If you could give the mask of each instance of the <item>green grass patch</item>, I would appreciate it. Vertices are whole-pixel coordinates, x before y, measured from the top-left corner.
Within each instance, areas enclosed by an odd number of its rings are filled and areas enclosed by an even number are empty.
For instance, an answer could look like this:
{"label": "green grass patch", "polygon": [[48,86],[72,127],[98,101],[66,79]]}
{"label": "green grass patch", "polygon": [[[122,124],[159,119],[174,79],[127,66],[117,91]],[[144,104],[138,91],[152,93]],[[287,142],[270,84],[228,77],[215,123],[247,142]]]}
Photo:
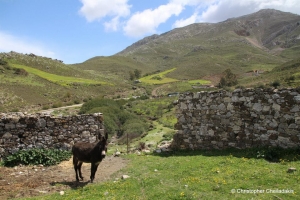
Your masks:
{"label": "green grass patch", "polygon": [[105,82],[88,79],[86,79],[74,77],[62,76],[48,73],[37,69],[22,65],[16,64],[11,64],[12,66],[16,68],[20,68],[25,70],[30,73],[40,77],[54,83],[64,86],[72,85],[76,84],[89,85],[97,85],[101,84],[105,85],[109,83]]}
{"label": "green grass patch", "polygon": [[[90,184],[84,187],[79,187],[72,190],[65,191],[65,195],[61,196],[57,193],[52,195],[33,198],[34,199],[136,199],[140,200],[153,199],[258,199],[299,199],[300,183],[299,172],[287,173],[288,168],[293,167],[300,169],[299,154],[292,153],[288,151],[283,152],[283,156],[278,163],[271,163],[257,156],[257,150],[228,150],[224,151],[210,150],[212,151],[175,152],[168,154],[146,155],[138,156],[134,154],[126,156],[130,161],[129,165],[121,172],[114,176],[119,178],[121,174],[126,174],[131,177],[125,180],[110,181],[100,184]],[[282,189],[292,193],[279,193]]]}
{"label": "green grass patch", "polygon": [[200,79],[196,80],[192,80],[188,81],[188,83],[193,85],[200,84],[200,85],[211,84],[211,81]]}
{"label": "green grass patch", "polygon": [[177,69],[175,68],[173,68],[162,72],[147,76],[144,77],[139,80],[143,83],[152,84],[164,84],[173,82],[177,82],[179,80],[175,79],[166,77],[166,73],[167,74]]}

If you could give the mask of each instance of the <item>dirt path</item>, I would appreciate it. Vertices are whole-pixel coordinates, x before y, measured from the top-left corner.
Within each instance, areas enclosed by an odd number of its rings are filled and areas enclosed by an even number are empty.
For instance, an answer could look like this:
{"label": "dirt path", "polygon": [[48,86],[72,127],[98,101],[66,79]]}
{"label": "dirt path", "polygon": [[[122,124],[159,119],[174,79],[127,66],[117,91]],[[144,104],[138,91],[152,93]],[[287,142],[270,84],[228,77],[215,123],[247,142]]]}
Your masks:
{"label": "dirt path", "polygon": [[[56,166],[45,167],[43,166],[22,166],[11,168],[4,167],[0,167],[0,200],[15,198],[35,196],[57,192],[84,186],[92,183],[89,183],[90,169],[90,164],[84,163],[82,167],[82,172],[85,179],[81,182],[77,183],[75,180],[75,174],[72,163],[72,159],[68,160],[70,161],[65,161]],[[104,159],[100,164],[96,173],[94,183],[98,183],[103,182],[110,179],[111,175],[115,173],[126,166],[128,161],[122,158],[109,156]]]}
{"label": "dirt path", "polygon": [[76,104],[74,105],[61,107],[48,109],[49,110],[44,110],[38,111],[39,113],[50,114],[56,110],[59,110],[68,109],[81,107],[83,104]]}

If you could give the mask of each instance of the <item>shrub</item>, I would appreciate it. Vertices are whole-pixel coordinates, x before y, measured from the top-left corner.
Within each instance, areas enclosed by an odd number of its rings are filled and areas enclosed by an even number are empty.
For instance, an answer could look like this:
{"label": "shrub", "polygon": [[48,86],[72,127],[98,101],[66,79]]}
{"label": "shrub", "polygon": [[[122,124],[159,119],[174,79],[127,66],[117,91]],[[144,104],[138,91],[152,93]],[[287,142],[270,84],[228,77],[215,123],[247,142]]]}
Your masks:
{"label": "shrub", "polygon": [[80,100],[76,99],[75,101],[74,99],[74,104],[80,104]]}
{"label": "shrub", "polygon": [[4,65],[2,66],[7,65],[7,62],[4,60],[0,59],[0,65]]}
{"label": "shrub", "polygon": [[221,88],[226,86],[230,87],[236,85],[238,83],[237,78],[237,76],[236,75],[232,73],[230,69],[226,69],[223,73],[223,75],[220,80],[219,84],[219,88],[220,86]]}
{"label": "shrub", "polygon": [[50,108],[49,105],[45,105],[41,108],[44,110],[48,110]]}
{"label": "shrub", "polygon": [[276,80],[275,81],[271,83],[271,86],[275,87],[273,88],[278,88],[281,84],[280,85],[280,81]]}
{"label": "shrub", "polygon": [[162,80],[162,77],[158,75],[156,76],[154,76],[150,79],[157,80]]}
{"label": "shrub", "polygon": [[133,120],[129,120],[124,124],[124,128],[123,128],[125,133],[134,134],[136,134],[140,136],[141,135],[148,130],[148,127],[146,123],[144,123],[137,119]]}
{"label": "shrub", "polygon": [[[104,117],[104,125],[106,130],[109,135],[116,134],[116,132],[118,136],[122,136],[127,130],[131,134],[134,132],[137,136],[141,135],[146,130],[147,125],[141,118],[129,112],[121,107],[127,102],[123,100],[117,101],[110,99],[101,99],[97,98],[99,99],[94,99],[83,104],[81,108],[80,113],[94,113],[99,112],[103,113]],[[130,125],[128,124],[133,123]]]}
{"label": "shrub", "polygon": [[12,112],[19,112],[19,109],[18,108],[14,108],[13,110],[12,108]]}
{"label": "shrub", "polygon": [[18,75],[27,76],[28,74],[28,73],[25,69],[15,68],[14,70],[16,71],[14,73]]}
{"label": "shrub", "polygon": [[168,140],[168,141],[173,139],[173,137],[175,133],[173,130],[172,132],[168,132],[164,134],[163,135],[163,139],[161,140]]}
{"label": "shrub", "polygon": [[27,165],[36,165],[41,164],[46,166],[53,165],[57,164],[64,160],[70,159],[72,154],[70,151],[64,151],[56,149],[32,149],[28,150],[21,150],[11,155],[6,157],[4,160],[4,166],[15,166],[20,164]]}
{"label": "shrub", "polygon": [[62,103],[61,102],[57,102],[53,104],[52,107],[53,108],[55,108],[62,107]]}

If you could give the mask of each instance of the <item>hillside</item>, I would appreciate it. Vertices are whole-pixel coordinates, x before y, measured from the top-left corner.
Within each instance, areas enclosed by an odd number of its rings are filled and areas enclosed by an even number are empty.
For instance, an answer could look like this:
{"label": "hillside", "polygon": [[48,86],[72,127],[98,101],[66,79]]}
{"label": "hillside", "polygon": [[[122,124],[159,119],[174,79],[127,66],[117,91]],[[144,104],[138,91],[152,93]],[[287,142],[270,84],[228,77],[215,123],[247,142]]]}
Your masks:
{"label": "hillside", "polygon": [[69,65],[66,65],[61,61],[32,54],[22,54],[14,52],[0,54],[0,106],[0,112],[15,111],[28,111],[36,109],[46,109],[52,107],[58,107],[66,105],[70,105],[84,102],[93,97],[108,95],[116,90],[115,86],[116,82],[102,76],[77,69]]}
{"label": "hillside", "polygon": [[[0,53],[0,60],[6,61],[8,65],[0,64],[0,111],[23,110],[33,107],[45,108],[84,102],[88,99],[95,97],[102,96],[117,98],[129,98],[133,96],[157,94],[164,95],[169,93],[202,90],[199,84],[208,83],[216,85],[219,81],[223,71],[229,68],[236,74],[239,80],[239,85],[247,87],[254,87],[261,84],[265,85],[277,80],[286,85],[295,87],[300,85],[299,67],[300,39],[300,16],[290,13],[267,9],[255,13],[217,23],[198,23],[168,31],[160,35],[149,36],[133,44],[115,55],[107,57],[99,56],[89,59],[82,63],[67,65],[61,61],[32,54],[22,54],[14,52],[6,53]],[[130,79],[130,71],[139,70],[145,81],[139,84],[134,84]],[[252,73],[256,70],[261,72],[258,77]],[[289,67],[291,63],[295,63],[296,67]],[[166,84],[162,87],[158,85]]]}
{"label": "hillside", "polygon": [[157,70],[163,70],[175,67],[178,69],[169,75],[171,78],[184,79],[197,79],[208,75],[217,74],[223,71],[227,68],[231,68],[236,73],[241,74],[247,71],[256,69],[269,70],[276,66],[297,56],[299,52],[300,36],[300,16],[275,10],[271,10],[267,9],[248,15],[237,18],[229,19],[223,22],[213,24],[211,23],[197,23],[181,28],[175,29],[163,34],[147,37],[135,43],[116,55],[134,59],[144,63]]}

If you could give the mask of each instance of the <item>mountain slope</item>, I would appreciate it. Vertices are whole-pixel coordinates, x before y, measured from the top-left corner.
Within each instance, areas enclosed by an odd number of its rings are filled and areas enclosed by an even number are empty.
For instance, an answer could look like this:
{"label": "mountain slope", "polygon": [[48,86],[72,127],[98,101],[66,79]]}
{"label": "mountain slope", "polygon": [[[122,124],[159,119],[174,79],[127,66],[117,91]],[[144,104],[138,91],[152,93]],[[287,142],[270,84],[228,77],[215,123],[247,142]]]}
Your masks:
{"label": "mountain slope", "polygon": [[[194,79],[208,75],[217,74],[223,71],[227,68],[231,68],[236,73],[241,74],[246,71],[258,69],[270,69],[294,57],[299,52],[298,48],[300,41],[300,28],[299,24],[300,20],[300,16],[275,10],[267,9],[248,15],[237,18],[229,19],[223,22],[214,24],[208,23],[199,23],[190,25],[182,28],[178,28],[163,34],[147,37],[135,43],[116,55],[131,58],[144,63],[154,69],[159,70],[163,70],[175,67],[178,69],[169,75],[170,77],[180,79]],[[286,54],[285,51],[292,51]]]}
{"label": "mountain slope", "polygon": [[72,67],[64,64],[60,61],[49,58],[38,56],[31,54],[22,54],[14,52],[9,53],[0,53],[0,112],[12,111],[13,109],[22,110],[30,110],[30,107],[37,107],[41,108],[54,107],[73,104],[85,101],[92,97],[110,94],[106,91],[114,92],[115,84],[107,79],[103,79],[95,74],[92,74]]}

